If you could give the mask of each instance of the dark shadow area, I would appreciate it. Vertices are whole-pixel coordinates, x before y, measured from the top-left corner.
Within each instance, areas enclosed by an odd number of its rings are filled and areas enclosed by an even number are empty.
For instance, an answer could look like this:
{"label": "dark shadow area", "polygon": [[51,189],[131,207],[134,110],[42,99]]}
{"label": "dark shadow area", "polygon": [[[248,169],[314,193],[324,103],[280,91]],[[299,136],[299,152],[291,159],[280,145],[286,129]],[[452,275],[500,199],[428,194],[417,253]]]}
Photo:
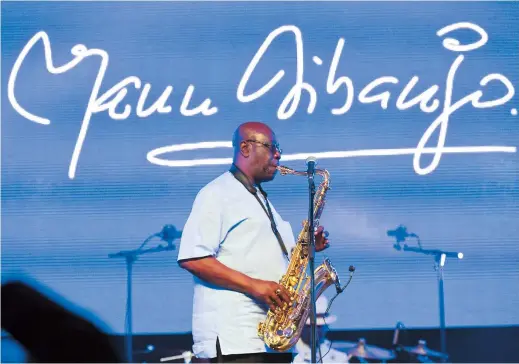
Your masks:
{"label": "dark shadow area", "polygon": [[[41,290],[21,281],[13,281],[1,285],[1,327],[10,336],[11,344],[15,345],[19,351],[23,348],[26,353],[18,353],[19,357],[23,358],[29,362],[98,362],[109,363],[122,362],[113,344],[113,338],[101,330],[97,325],[66,308],[48,295],[43,294]],[[1,360],[4,361],[4,353]]]}

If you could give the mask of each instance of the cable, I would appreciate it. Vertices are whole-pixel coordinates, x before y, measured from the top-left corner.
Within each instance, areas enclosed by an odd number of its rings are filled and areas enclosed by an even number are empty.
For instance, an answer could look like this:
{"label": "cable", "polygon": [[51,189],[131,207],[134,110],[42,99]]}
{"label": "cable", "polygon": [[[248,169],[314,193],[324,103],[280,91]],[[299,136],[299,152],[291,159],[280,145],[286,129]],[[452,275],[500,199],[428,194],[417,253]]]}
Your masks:
{"label": "cable", "polygon": [[[354,266],[350,266],[349,268],[350,274],[348,282],[341,288],[340,289],[330,301],[324,316],[328,314],[332,304],[335,298],[346,289],[351,282],[355,271],[355,267]],[[320,347],[319,345],[320,358],[320,362],[323,363],[323,359],[330,351],[332,347],[333,341],[334,340],[330,340],[330,344],[328,348],[328,350],[324,355],[323,357],[321,354]],[[325,317],[323,317],[324,322],[327,329],[328,330],[329,330],[329,326],[326,322]]]}
{"label": "cable", "polygon": [[[330,340],[330,344],[327,351],[323,356],[321,352],[321,345],[319,345],[319,352],[320,358],[319,360],[322,364],[323,362],[323,358],[330,352],[332,343],[334,341]],[[323,318],[325,325],[324,325],[327,329],[328,332],[329,328],[329,327],[326,321],[324,316]]]}
{"label": "cable", "polygon": [[145,239],[141,245],[137,250],[139,250],[143,249],[146,244],[153,238],[158,235],[156,234],[152,234],[154,235],[151,235],[147,238]]}
{"label": "cable", "polygon": [[335,298],[346,289],[352,280],[355,271],[355,267],[353,266],[351,266],[349,267],[350,275],[348,282],[341,288],[340,289],[330,301],[328,305],[328,307],[325,313],[325,315],[328,314],[328,313]]}
{"label": "cable", "polygon": [[[322,360],[323,356],[321,350],[321,346],[319,343],[319,358],[320,358],[318,362],[320,361],[322,364]],[[317,342],[319,342],[319,336],[317,333],[316,338],[317,336]],[[327,353],[329,352],[325,353],[325,356]]]}

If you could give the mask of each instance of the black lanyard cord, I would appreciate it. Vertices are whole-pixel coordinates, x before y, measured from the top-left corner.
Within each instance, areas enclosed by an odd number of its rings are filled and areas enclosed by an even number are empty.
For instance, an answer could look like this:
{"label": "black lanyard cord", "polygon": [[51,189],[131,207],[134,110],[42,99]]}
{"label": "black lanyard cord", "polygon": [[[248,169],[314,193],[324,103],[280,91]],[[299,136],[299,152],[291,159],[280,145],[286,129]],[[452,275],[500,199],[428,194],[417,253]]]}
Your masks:
{"label": "black lanyard cord", "polygon": [[[231,167],[230,171],[234,176],[256,199],[261,206],[268,217],[271,223],[271,227],[285,256],[289,261],[289,256],[285,245],[278,231],[270,205],[267,198],[267,193],[262,189],[261,185],[257,185],[260,192],[263,196],[265,200],[265,204],[263,204],[259,198],[257,194],[257,190],[250,182],[246,175],[234,164]],[[265,205],[267,207],[265,210]]]}
{"label": "black lanyard cord", "polygon": [[271,223],[271,227],[286,258],[289,259],[288,252],[285,245],[284,244],[275,222],[273,214],[268,201],[266,192],[262,189],[261,185],[258,185],[258,188],[265,200],[266,210],[264,205],[260,200],[256,193],[254,195],[258,201],[269,218]]}

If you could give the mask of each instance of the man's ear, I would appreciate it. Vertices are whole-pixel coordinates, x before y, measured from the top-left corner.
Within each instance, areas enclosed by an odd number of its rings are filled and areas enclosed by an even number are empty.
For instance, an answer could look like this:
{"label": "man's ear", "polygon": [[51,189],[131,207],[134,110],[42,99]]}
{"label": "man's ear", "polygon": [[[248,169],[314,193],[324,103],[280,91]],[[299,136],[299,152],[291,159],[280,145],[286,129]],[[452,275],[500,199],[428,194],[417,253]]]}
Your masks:
{"label": "man's ear", "polygon": [[244,141],[243,141],[241,142],[240,143],[240,155],[241,153],[243,157],[248,158],[250,155],[250,144]]}

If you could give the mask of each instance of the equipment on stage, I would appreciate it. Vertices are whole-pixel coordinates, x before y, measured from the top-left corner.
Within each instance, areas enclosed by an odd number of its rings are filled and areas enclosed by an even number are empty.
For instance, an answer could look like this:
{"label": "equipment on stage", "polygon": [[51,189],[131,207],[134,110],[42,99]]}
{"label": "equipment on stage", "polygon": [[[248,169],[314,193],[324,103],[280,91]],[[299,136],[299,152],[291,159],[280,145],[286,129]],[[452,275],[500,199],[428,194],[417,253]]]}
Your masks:
{"label": "equipment on stage", "polygon": [[[286,351],[295,345],[300,338],[304,326],[309,316],[313,322],[315,333],[315,301],[330,285],[335,285],[339,293],[341,288],[339,277],[329,259],[325,259],[323,263],[314,270],[313,265],[313,254],[315,247],[312,243],[314,224],[317,224],[324,207],[326,194],[329,187],[329,171],[313,168],[315,161],[310,161],[311,172],[299,172],[284,166],[277,167],[282,176],[288,174],[309,177],[309,173],[313,183],[313,173],[320,175],[322,180],[314,197],[310,199],[311,211],[314,219],[308,219],[304,221],[303,228],[299,235],[286,272],[278,283],[286,288],[294,299],[294,303],[274,311],[269,310],[265,320],[258,325],[258,334],[268,347],[277,351]],[[306,271],[310,265],[310,277],[308,277]],[[315,344],[312,352],[315,356]]]}
{"label": "equipment on stage", "polygon": [[439,360],[446,361],[449,356],[447,354],[433,350],[427,347],[425,339],[418,339],[418,345],[414,346],[405,346],[400,343],[400,331],[406,328],[402,322],[397,322],[394,332],[392,342],[389,349],[372,345],[367,345],[365,338],[360,338],[357,342],[343,341],[334,341],[331,346],[334,349],[348,354],[348,361],[352,363],[357,361],[362,363],[373,362],[385,362],[389,361],[403,363],[415,363],[419,362],[424,363],[432,363]]}
{"label": "equipment on stage", "polygon": [[[138,258],[139,255],[148,254],[166,251],[171,251],[176,249],[173,243],[174,240],[182,236],[182,232],[177,230],[173,225],[166,224],[160,232],[151,235],[143,241],[139,248],[132,250],[124,250],[108,255],[109,258],[124,258],[126,262],[127,272],[127,287],[126,308],[125,331],[125,336],[126,356],[129,363],[133,363],[133,357],[134,353],[133,349],[132,308],[132,275],[133,265]],[[155,237],[159,238],[168,244],[165,246],[161,244],[153,248],[144,249],[147,243]]]}
{"label": "equipment on stage", "polygon": [[[440,339],[441,352],[447,353],[446,344],[445,313],[444,292],[444,266],[447,258],[463,259],[463,253],[459,252],[451,252],[434,249],[423,249],[419,236],[414,233],[408,233],[406,226],[400,225],[394,230],[388,230],[386,235],[395,237],[397,242],[394,244],[394,248],[399,251],[412,252],[433,256],[435,263],[435,270],[437,271],[439,306]],[[404,243],[403,247],[399,244],[403,242],[409,237],[413,237],[417,239],[418,247],[411,247]],[[442,363],[447,357],[441,357]]]}
{"label": "equipment on stage", "polygon": [[185,351],[178,355],[177,355],[160,358],[160,362],[172,362],[176,361],[186,363],[186,364],[191,363],[192,358],[196,356],[190,351]]}
{"label": "equipment on stage", "polygon": [[448,357],[448,355],[428,348],[425,340],[419,340],[418,345],[414,346],[404,346],[403,349],[408,353],[420,356],[427,357],[437,358],[446,360]]}
{"label": "equipment on stage", "polygon": [[334,342],[331,346],[335,349],[346,353],[350,358],[353,357],[360,359],[374,360],[379,361],[386,361],[394,359],[396,356],[394,351],[386,349],[372,345],[367,345],[365,338],[361,338],[356,342]]}
{"label": "equipment on stage", "polygon": [[355,357],[360,362],[365,362],[369,361],[380,362],[394,361],[401,362],[414,362],[431,363],[440,360],[444,361],[448,359],[448,354],[442,353],[428,348],[425,340],[419,340],[417,346],[399,346],[399,350],[406,354],[405,359],[394,350],[388,349],[382,347],[366,344],[366,339],[362,338],[355,342],[349,342],[335,341],[331,344],[333,349],[346,353],[350,359]]}

